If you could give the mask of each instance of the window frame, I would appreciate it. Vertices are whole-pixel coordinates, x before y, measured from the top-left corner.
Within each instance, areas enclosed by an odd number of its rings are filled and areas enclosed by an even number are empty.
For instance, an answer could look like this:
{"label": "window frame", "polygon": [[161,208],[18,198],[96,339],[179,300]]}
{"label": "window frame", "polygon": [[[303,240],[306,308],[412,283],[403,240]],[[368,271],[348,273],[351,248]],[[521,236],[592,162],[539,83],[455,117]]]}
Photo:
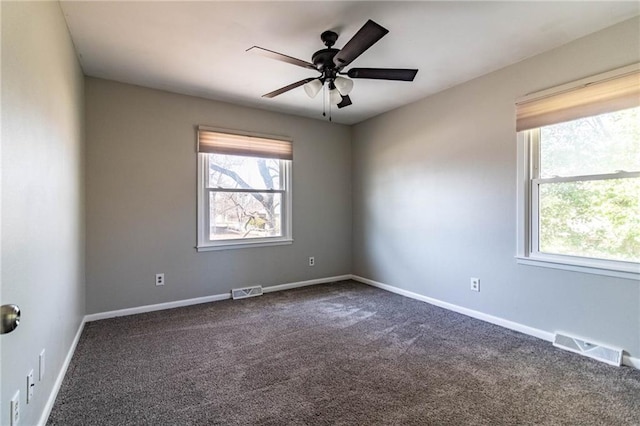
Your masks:
{"label": "window frame", "polygon": [[[540,128],[517,131],[517,238],[516,261],[520,264],[567,270],[634,280],[640,280],[640,263],[557,254],[547,253],[539,251],[539,209],[539,184],[555,182],[584,181],[636,177],[640,177],[640,172],[621,172],[593,175],[565,177],[540,178],[539,173],[540,149]],[[584,79],[523,97],[519,102],[551,95],[613,77],[639,68],[638,63],[627,67]]]}
{"label": "window frame", "polygon": [[[208,153],[197,152],[197,243],[196,248],[197,252],[258,247],[286,245],[293,243],[292,230],[292,161],[280,159],[281,189],[257,189],[253,190],[240,188],[208,188]],[[210,238],[210,216],[208,207],[210,194],[217,192],[268,193],[282,193],[281,220],[282,236],[242,239],[214,240]],[[272,138],[282,140],[283,138],[270,135],[234,131],[200,126],[200,129],[230,133],[241,136]]]}
{"label": "window frame", "polygon": [[518,262],[522,264],[560,269],[638,280],[640,276],[640,263],[549,253],[539,251],[539,186],[544,183],[578,181],[587,181],[634,177],[640,177],[640,172],[623,172],[593,175],[565,177],[539,178],[539,128],[517,132],[518,153],[518,248],[516,258]]}

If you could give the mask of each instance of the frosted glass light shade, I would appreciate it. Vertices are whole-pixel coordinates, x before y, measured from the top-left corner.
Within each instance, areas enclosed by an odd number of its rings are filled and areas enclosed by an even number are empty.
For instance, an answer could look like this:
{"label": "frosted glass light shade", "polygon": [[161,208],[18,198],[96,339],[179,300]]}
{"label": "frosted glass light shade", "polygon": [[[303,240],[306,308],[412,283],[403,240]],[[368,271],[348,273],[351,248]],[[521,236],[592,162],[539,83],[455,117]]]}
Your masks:
{"label": "frosted glass light shade", "polygon": [[342,97],[340,93],[337,89],[333,89],[329,90],[329,98],[331,103],[335,105],[339,104],[342,100]]}
{"label": "frosted glass light shade", "polygon": [[323,85],[321,81],[319,79],[315,79],[303,85],[303,87],[306,93],[310,98],[314,98],[319,92],[321,89]]}
{"label": "frosted glass light shade", "polygon": [[352,80],[342,77],[337,77],[334,81],[334,83],[338,91],[344,96],[348,95],[352,90],[354,84]]}

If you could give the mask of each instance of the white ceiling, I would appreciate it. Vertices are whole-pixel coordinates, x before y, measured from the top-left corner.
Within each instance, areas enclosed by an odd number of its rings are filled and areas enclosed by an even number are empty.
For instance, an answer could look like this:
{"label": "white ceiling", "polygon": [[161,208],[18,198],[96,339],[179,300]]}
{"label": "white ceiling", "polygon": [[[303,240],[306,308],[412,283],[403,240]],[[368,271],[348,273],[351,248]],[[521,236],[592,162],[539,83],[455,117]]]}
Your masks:
{"label": "white ceiling", "polygon": [[390,30],[388,34],[350,65],[356,67],[419,68],[415,82],[394,82],[358,79],[351,95],[353,105],[333,112],[333,122],[353,124],[576,39],[640,14],[640,3],[636,1],[620,2],[573,1],[569,2],[469,2],[447,1],[442,2],[354,1],[293,2],[145,1],[140,2],[62,1],[61,5],[83,69],[87,75],[265,109],[322,119],[322,95],[310,100],[301,87],[272,99],[264,99],[261,95],[302,79],[317,76],[313,71],[246,52],[249,47],[256,45],[308,61],[314,52],[324,47],[318,36],[329,28],[340,35],[335,47],[341,48],[369,18]]}

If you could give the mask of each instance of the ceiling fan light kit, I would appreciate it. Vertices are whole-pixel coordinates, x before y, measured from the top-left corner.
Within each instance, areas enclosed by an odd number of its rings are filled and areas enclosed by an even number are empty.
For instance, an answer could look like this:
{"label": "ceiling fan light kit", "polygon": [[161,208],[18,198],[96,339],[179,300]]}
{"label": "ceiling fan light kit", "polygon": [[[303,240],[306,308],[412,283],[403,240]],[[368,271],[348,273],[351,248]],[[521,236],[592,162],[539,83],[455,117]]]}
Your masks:
{"label": "ceiling fan light kit", "polygon": [[354,84],[353,80],[338,76],[334,81],[334,83],[337,89],[340,93],[342,95],[347,95],[352,91]]}
{"label": "ceiling fan light kit", "polygon": [[[312,55],[312,63],[256,46],[251,47],[246,51],[251,51],[267,57],[317,71],[320,76],[299,81],[264,95],[263,97],[272,98],[298,87],[302,86],[309,97],[314,99],[326,84],[329,97],[329,104],[342,108],[352,104],[349,96],[354,86],[353,79],[361,78],[382,80],[405,81],[413,81],[418,69],[362,68],[353,68],[344,72],[344,68],[387,34],[388,30],[369,19],[360,30],[340,49],[332,48],[338,38],[338,34],[332,31],[326,31],[321,34],[321,39],[327,48],[319,50]],[[346,74],[349,78],[341,77]]]}
{"label": "ceiling fan light kit", "polygon": [[333,87],[330,86],[329,93],[329,100],[332,105],[336,105],[340,104],[341,101],[342,103],[342,96],[335,86],[333,85],[332,84]]}
{"label": "ceiling fan light kit", "polygon": [[323,86],[322,82],[318,79],[315,79],[305,84],[304,85],[303,87],[307,95],[311,98],[315,98],[315,97],[319,92],[322,88]]}

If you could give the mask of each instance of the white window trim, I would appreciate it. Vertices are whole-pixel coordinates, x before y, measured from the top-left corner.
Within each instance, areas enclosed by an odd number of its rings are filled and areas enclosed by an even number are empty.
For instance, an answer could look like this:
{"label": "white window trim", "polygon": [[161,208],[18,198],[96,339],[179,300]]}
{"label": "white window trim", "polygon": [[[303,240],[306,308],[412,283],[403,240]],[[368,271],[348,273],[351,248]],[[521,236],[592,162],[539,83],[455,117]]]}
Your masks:
{"label": "white window trim", "polygon": [[[531,178],[535,175],[533,169],[538,166],[531,163],[531,158],[536,160],[537,156],[532,156],[532,151],[535,147],[535,132],[529,131],[517,132],[517,248],[516,261],[520,264],[566,270],[636,280],[640,280],[640,264],[636,263],[554,254],[542,253],[537,250],[538,245],[537,214],[532,208],[537,191],[534,190],[533,185],[538,183]],[[623,173],[619,176],[628,176],[630,173]]]}
{"label": "white window trim", "polygon": [[284,186],[286,190],[282,192],[278,192],[283,194],[282,201],[283,202],[282,211],[284,215],[282,226],[282,236],[278,237],[256,238],[241,240],[210,240],[207,235],[207,231],[209,228],[209,216],[205,213],[205,204],[208,200],[208,195],[209,191],[206,187],[206,183],[208,166],[206,154],[198,153],[197,206],[197,243],[196,250],[199,252],[258,247],[286,245],[293,243],[292,232],[292,195],[291,178],[292,170],[291,161],[283,161]]}

